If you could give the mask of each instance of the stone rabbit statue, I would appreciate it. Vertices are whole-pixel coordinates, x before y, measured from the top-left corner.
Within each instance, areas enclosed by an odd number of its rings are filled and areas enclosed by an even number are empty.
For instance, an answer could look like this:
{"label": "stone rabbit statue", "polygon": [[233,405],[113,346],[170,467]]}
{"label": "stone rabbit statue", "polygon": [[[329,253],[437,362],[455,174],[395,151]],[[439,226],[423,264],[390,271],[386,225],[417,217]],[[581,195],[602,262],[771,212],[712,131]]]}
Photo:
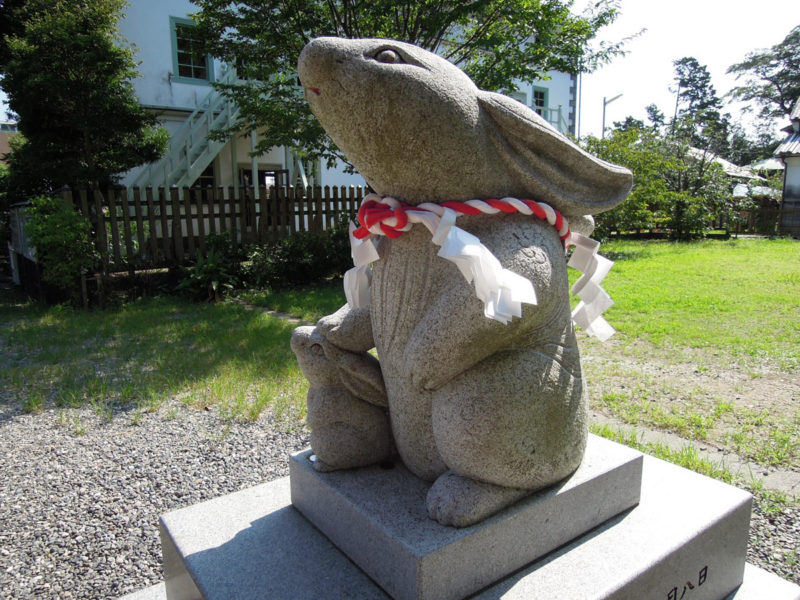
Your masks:
{"label": "stone rabbit statue", "polygon": [[332,345],[317,328],[305,326],[296,328],[292,335],[291,346],[297,357],[300,367],[310,384],[307,400],[307,421],[311,431],[311,444],[315,452],[314,468],[319,471],[326,471],[370,465],[389,458],[393,448],[388,416],[386,394],[377,360],[370,354],[349,352]]}
{"label": "stone rabbit statue", "polygon": [[[407,225],[400,235],[380,238],[372,264],[368,303],[358,307],[347,305],[312,328],[298,328],[291,343],[310,382],[309,419],[312,449],[327,468],[344,468],[378,462],[394,447],[410,472],[432,483],[427,499],[428,514],[442,524],[460,527],[474,524],[538,489],[549,486],[571,474],[581,462],[588,433],[586,396],[570,308],[563,234],[549,222],[520,213],[510,214],[468,214],[459,218],[458,227],[481,242],[507,274],[531,283],[537,300],[503,322],[486,317],[489,311],[454,263],[443,260],[428,228]],[[556,131],[532,110],[504,96],[479,90],[465,74],[443,58],[408,44],[388,40],[319,38],[307,44],[299,59],[299,75],[311,108],[331,137],[380,197],[389,196],[408,213],[427,206],[434,210],[446,203],[511,196],[545,202],[571,223],[585,225],[585,216],[612,208],[624,200],[633,182],[630,172],[590,156]],[[363,367],[369,393],[345,383]],[[366,357],[373,346],[377,349],[380,370]],[[376,411],[386,405],[391,428]],[[340,372],[339,380],[349,392],[332,392]],[[357,422],[358,434],[339,423]],[[351,415],[369,405],[370,416]]]}

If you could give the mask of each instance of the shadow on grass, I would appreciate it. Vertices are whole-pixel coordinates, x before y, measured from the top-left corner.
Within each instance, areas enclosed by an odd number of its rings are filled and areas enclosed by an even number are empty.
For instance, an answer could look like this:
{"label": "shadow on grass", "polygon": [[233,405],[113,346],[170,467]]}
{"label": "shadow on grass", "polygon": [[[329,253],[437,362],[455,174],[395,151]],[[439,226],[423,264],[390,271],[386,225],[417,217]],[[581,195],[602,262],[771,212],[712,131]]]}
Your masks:
{"label": "shadow on grass", "polygon": [[323,316],[336,312],[346,302],[341,279],[336,279],[323,284],[282,290],[250,291],[243,294],[244,299],[254,305],[266,307],[271,309],[290,314],[313,323]]}
{"label": "shadow on grass", "polygon": [[0,292],[0,384],[4,389],[0,403],[18,402],[28,410],[91,405],[100,414],[111,418],[116,413],[134,410],[156,410],[168,397],[179,397],[184,403],[201,407],[220,403],[226,414],[235,418],[255,419],[264,407],[277,401],[291,405],[303,400],[303,382],[289,343],[293,325],[232,303],[196,305],[177,298],[163,297],[136,301],[116,308],[88,311],[59,306],[46,307],[26,302],[12,291],[4,290]]}

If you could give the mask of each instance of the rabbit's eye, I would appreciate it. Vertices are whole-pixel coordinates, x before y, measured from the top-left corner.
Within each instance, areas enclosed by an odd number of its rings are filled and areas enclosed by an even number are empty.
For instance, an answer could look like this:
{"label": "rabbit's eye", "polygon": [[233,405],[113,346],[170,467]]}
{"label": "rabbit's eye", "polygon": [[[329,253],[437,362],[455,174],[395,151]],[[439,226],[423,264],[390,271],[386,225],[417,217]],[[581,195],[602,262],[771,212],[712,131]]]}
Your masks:
{"label": "rabbit's eye", "polygon": [[310,348],[311,352],[316,355],[323,355],[324,351],[321,345],[314,343]]}
{"label": "rabbit's eye", "polygon": [[395,51],[391,49],[383,49],[375,55],[375,60],[382,63],[389,64],[401,63],[403,61],[399,54]]}

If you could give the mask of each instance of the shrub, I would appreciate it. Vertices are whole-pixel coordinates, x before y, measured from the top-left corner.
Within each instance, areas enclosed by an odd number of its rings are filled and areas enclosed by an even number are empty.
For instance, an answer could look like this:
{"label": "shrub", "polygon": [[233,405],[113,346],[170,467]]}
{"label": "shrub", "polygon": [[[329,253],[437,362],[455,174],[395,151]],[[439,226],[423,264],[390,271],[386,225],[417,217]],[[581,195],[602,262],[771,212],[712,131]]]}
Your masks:
{"label": "shrub", "polygon": [[195,298],[210,301],[219,300],[226,292],[241,286],[278,289],[316,283],[331,277],[340,276],[352,266],[348,231],[345,220],[321,233],[298,232],[276,242],[250,246],[246,252],[239,250],[230,233],[208,237],[206,244],[206,252],[192,266],[180,268],[181,278],[176,289],[187,292]]}
{"label": "shrub", "polygon": [[206,241],[206,251],[204,255],[200,255],[194,265],[187,267],[181,267],[181,278],[176,289],[188,292],[194,298],[209,301],[219,301],[225,293],[237,287],[241,281],[240,277],[242,254],[237,248],[233,240],[234,233],[227,232],[219,235],[210,235]]}
{"label": "shrub", "polygon": [[93,267],[96,259],[91,238],[91,223],[66,202],[60,199],[46,196],[41,196],[32,200],[31,205],[25,210],[26,218],[25,231],[35,251],[36,258],[42,270],[42,280],[62,292],[70,294],[74,301],[80,298],[79,276]]}
{"label": "shrub", "polygon": [[685,193],[674,194],[674,200],[669,208],[667,226],[670,230],[672,239],[683,241],[701,237],[709,226],[712,219],[712,213],[703,198],[695,197]]}
{"label": "shrub", "polygon": [[340,276],[352,266],[348,232],[345,222],[341,222],[337,225],[321,233],[299,232],[273,243],[251,247],[248,254],[248,262],[243,276],[249,286],[278,289],[317,282],[333,276]]}

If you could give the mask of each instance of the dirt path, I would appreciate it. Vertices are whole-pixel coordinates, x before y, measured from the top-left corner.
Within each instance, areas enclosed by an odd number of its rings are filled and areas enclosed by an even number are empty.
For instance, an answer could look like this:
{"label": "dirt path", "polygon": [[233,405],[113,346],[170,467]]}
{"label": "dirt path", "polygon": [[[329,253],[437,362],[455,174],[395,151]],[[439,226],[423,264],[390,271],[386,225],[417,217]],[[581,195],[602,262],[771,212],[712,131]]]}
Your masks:
{"label": "dirt path", "polygon": [[582,357],[593,411],[607,419],[659,431],[670,432],[694,442],[697,447],[709,446],[711,453],[738,455],[755,466],[754,470],[763,473],[778,470],[800,473],[800,378],[768,360],[749,357],[734,357],[714,349],[661,349],[640,341],[629,343],[620,338],[613,338],[604,344],[581,336]]}

